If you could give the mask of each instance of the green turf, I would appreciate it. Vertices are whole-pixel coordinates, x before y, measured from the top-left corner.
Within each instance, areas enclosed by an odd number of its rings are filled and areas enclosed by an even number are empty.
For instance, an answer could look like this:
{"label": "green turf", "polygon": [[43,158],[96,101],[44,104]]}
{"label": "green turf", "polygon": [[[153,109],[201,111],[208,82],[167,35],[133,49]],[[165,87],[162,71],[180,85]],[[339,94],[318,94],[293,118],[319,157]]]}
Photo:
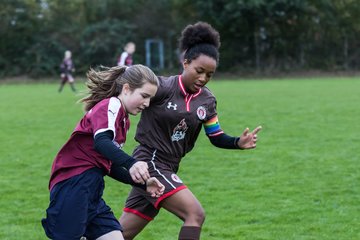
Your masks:
{"label": "green turf", "polygon": [[[218,80],[210,82],[209,86],[217,97],[219,117],[222,128],[228,133],[234,135],[240,134],[247,125],[252,129],[261,124],[264,128],[259,134],[258,149],[250,151],[222,150],[212,147],[202,132],[193,152],[184,158],[179,172],[180,176],[202,203],[207,215],[202,234],[202,239],[211,240],[215,239],[284,240],[294,239],[305,240],[351,240],[360,239],[360,100],[360,78],[330,78],[232,81]],[[62,94],[57,94],[57,84],[0,85],[0,239],[46,239],[39,221],[44,217],[49,195],[47,187],[51,164],[54,156],[67,139],[83,113],[81,104],[75,103],[80,97],[73,94],[67,85]],[[167,240],[176,239],[182,222],[165,211],[161,211],[160,215],[139,235],[138,240],[162,239]],[[119,217],[129,187],[107,178],[104,198]],[[135,145],[133,138],[137,117],[132,117],[132,125],[125,150],[130,152]],[[84,88],[79,81],[77,88]]]}

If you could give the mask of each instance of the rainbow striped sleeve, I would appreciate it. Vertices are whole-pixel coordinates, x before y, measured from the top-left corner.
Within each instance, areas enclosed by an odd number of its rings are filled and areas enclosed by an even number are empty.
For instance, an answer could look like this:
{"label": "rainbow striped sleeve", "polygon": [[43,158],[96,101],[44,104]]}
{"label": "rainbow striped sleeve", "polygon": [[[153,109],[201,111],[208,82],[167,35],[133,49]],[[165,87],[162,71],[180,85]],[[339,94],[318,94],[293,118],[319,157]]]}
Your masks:
{"label": "rainbow striped sleeve", "polygon": [[209,136],[215,136],[223,133],[222,128],[221,130],[220,126],[217,115],[214,117],[206,122],[204,124],[205,133]]}

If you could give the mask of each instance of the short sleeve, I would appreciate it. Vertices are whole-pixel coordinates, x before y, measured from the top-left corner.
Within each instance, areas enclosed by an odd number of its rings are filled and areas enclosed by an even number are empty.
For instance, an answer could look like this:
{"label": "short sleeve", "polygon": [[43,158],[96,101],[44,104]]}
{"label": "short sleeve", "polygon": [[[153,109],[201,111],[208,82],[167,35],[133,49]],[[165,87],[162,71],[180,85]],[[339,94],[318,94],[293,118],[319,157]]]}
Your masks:
{"label": "short sleeve", "polygon": [[216,107],[217,103],[215,97],[211,97],[212,101],[209,101],[208,108],[208,112],[207,116],[204,120],[203,124],[205,132],[208,136],[215,136],[223,133],[223,132],[220,126],[216,110]]}
{"label": "short sleeve", "polygon": [[215,118],[213,117],[217,116],[217,112],[216,108],[217,106],[217,102],[214,96],[210,96],[212,97],[209,97],[207,107],[207,113],[205,118],[204,121],[205,122],[210,121],[208,120]]}
{"label": "short sleeve", "polygon": [[123,65],[125,65],[125,61],[129,54],[127,52],[123,52],[120,57],[118,62],[118,66]]}
{"label": "short sleeve", "polygon": [[115,130],[115,126],[116,120],[118,116],[120,113],[121,103],[119,99],[115,98],[111,98],[106,101],[103,101],[99,103],[91,110],[90,111],[88,116],[94,134],[94,138],[98,133],[104,132],[110,130],[113,132],[114,138],[115,139],[116,132]]}

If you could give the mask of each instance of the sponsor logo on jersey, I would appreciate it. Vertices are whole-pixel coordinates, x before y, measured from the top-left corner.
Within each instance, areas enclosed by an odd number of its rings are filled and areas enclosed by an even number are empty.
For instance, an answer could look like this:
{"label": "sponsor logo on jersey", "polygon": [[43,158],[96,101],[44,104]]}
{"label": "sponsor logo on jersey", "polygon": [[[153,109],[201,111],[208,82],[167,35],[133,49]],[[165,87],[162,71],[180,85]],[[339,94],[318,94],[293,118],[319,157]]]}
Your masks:
{"label": "sponsor logo on jersey", "polygon": [[186,125],[185,119],[182,119],[178,125],[174,128],[172,138],[171,136],[172,141],[177,141],[181,140],[185,138],[186,132],[188,128],[187,123]]}
{"label": "sponsor logo on jersey", "polygon": [[174,182],[181,183],[182,183],[182,181],[177,175],[173,173],[171,176],[171,178]]}
{"label": "sponsor logo on jersey", "polygon": [[173,110],[177,110],[177,104],[172,104],[172,102],[168,102],[167,108],[170,109],[172,108]]}
{"label": "sponsor logo on jersey", "polygon": [[110,112],[113,116],[114,117],[116,113],[117,112],[114,112],[110,109],[107,111]]}
{"label": "sponsor logo on jersey", "polygon": [[205,107],[201,106],[200,105],[197,109],[197,115],[200,120],[204,120],[206,116],[206,111]]}

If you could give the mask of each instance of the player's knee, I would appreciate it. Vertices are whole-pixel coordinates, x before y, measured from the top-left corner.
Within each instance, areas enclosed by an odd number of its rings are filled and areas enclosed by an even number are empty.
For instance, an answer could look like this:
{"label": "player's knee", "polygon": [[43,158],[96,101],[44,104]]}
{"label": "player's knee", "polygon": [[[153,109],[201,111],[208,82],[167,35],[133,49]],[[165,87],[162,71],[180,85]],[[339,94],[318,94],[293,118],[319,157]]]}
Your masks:
{"label": "player's knee", "polygon": [[206,215],[204,210],[202,207],[201,209],[197,214],[197,216],[198,220],[196,220],[200,223],[198,224],[201,225],[204,223]]}
{"label": "player's knee", "polygon": [[203,208],[202,207],[198,207],[196,208],[191,210],[186,217],[186,220],[191,220],[193,222],[197,223],[198,226],[200,226],[204,223],[205,219],[205,212]]}

